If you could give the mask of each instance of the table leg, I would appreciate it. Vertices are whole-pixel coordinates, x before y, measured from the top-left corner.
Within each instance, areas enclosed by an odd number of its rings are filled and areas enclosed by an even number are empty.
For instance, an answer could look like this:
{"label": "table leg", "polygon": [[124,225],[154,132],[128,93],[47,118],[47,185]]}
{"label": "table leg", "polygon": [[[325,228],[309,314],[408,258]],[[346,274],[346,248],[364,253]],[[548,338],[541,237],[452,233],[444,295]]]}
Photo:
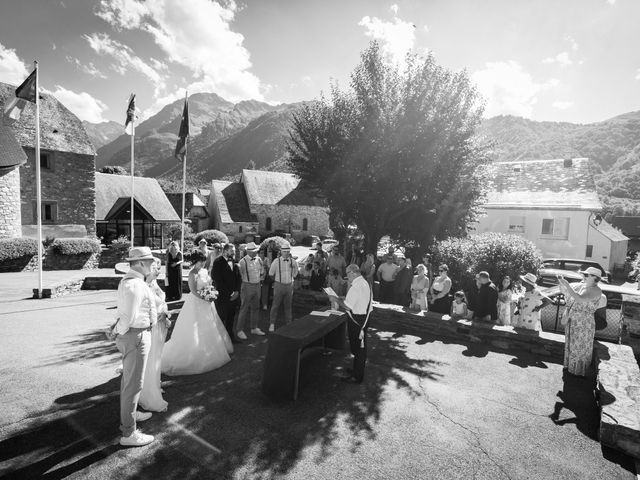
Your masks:
{"label": "table leg", "polygon": [[295,373],[294,382],[293,401],[297,400],[298,395],[299,381],[300,363],[301,351],[299,348],[297,351],[296,360]]}

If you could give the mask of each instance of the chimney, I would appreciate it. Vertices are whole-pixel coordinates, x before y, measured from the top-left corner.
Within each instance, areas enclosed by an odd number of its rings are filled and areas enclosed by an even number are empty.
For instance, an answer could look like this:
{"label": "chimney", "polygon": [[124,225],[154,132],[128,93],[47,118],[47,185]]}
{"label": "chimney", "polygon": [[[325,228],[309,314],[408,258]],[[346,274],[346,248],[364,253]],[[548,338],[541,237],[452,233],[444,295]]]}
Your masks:
{"label": "chimney", "polygon": [[573,160],[570,158],[566,159],[564,159],[563,164],[564,168],[571,168],[573,165]]}

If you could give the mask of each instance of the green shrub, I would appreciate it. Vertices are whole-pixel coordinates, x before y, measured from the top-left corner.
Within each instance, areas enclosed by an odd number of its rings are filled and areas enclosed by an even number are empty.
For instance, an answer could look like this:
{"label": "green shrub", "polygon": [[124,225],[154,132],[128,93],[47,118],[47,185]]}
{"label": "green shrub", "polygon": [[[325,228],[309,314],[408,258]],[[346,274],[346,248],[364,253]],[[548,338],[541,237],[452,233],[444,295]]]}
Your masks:
{"label": "green shrub", "polygon": [[222,232],[218,230],[212,229],[210,230],[205,230],[198,233],[193,240],[193,243],[197,246],[201,239],[205,239],[209,245],[216,243],[224,244],[229,242],[228,237]]}
{"label": "green shrub", "polygon": [[101,251],[100,242],[94,238],[59,238],[53,241],[52,248],[54,253],[61,255],[70,255],[87,254],[98,253]]}
{"label": "green shrub", "polygon": [[275,235],[270,237],[266,238],[261,242],[260,247],[262,249],[266,249],[267,245],[270,241],[274,241],[276,245],[276,250],[280,250],[283,246],[290,246],[290,243],[284,238],[280,236]]}
{"label": "green shrub", "polygon": [[26,237],[18,237],[16,238],[12,238],[0,239],[0,263],[25,257],[31,257],[37,254],[37,240]]}
{"label": "green shrub", "polygon": [[[166,238],[170,241],[174,240],[179,242],[181,240],[182,224],[180,223],[171,223],[173,224],[166,225],[164,230]],[[185,228],[184,235],[185,240],[193,240],[195,236],[193,232],[192,228],[189,224],[185,224]]]}
{"label": "green shrub", "polygon": [[535,273],[540,266],[542,261],[541,253],[531,241],[516,235],[497,233],[482,233],[463,238],[450,238],[436,243],[432,251],[434,270],[442,263],[447,264],[454,288],[468,290],[475,280],[475,275],[479,272],[485,270],[489,273],[494,283],[498,286],[504,276],[508,275],[513,279],[517,279],[519,275],[529,272]]}

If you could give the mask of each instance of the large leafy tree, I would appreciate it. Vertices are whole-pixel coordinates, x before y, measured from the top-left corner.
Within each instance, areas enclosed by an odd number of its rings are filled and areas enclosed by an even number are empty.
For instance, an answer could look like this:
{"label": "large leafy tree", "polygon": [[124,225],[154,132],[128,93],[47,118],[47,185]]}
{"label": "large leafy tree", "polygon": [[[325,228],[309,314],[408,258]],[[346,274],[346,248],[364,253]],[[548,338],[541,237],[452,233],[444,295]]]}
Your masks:
{"label": "large leafy tree", "polygon": [[373,41],[363,54],[351,76],[350,89],[342,90],[334,84],[329,98],[306,104],[294,114],[287,144],[288,159],[293,169],[307,184],[320,190],[327,197],[332,213],[332,229],[354,225],[364,233],[368,249],[372,251],[382,235],[389,235],[396,240],[424,245],[437,238],[464,233],[477,212],[482,189],[481,167],[486,162],[488,146],[479,142],[474,134],[481,120],[482,102],[465,72],[454,73],[438,65],[431,55],[423,59],[409,54],[401,68],[386,61],[378,44]]}

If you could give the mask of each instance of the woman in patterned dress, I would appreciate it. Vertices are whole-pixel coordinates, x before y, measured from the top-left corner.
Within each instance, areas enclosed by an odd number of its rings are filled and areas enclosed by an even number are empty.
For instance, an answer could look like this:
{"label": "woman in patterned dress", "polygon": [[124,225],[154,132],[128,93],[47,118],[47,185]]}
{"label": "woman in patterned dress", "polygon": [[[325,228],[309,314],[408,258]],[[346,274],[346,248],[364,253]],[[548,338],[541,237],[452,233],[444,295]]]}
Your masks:
{"label": "woman in patterned dress", "polygon": [[603,292],[597,285],[602,276],[600,270],[594,267],[590,267],[581,272],[584,276],[583,282],[576,284],[571,284],[565,279],[561,277],[558,279],[567,299],[567,305],[563,317],[563,322],[565,326],[565,338],[564,367],[572,374],[578,376],[586,376],[592,360],[593,346],[595,331],[595,322],[594,313],[598,306]]}

